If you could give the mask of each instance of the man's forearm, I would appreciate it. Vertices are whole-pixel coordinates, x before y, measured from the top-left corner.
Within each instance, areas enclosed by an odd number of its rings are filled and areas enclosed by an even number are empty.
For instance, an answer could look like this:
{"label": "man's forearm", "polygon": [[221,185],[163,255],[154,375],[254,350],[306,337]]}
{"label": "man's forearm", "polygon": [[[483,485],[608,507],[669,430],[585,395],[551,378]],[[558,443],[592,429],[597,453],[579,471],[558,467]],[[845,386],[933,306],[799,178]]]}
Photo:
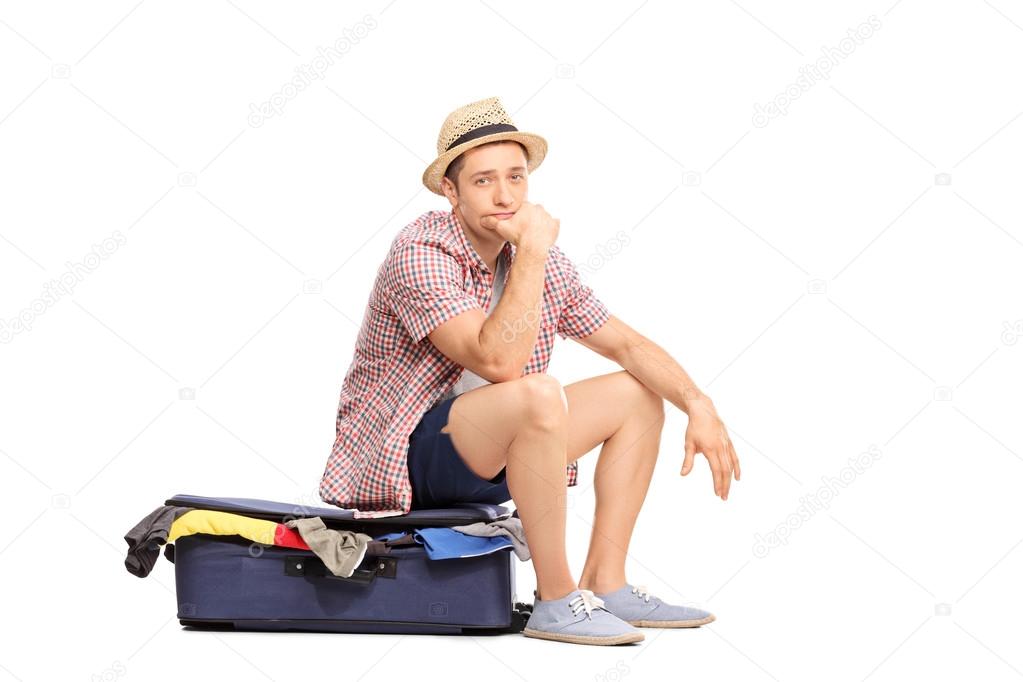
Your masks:
{"label": "man's forearm", "polygon": [[495,364],[503,368],[508,378],[517,378],[531,356],[537,339],[545,278],[547,250],[519,247],[508,275],[507,285],[497,305],[487,318],[480,332],[480,345],[486,357],[495,359]]}
{"label": "man's forearm", "polygon": [[709,397],[702,392],[683,368],[661,347],[651,340],[644,337],[639,343],[631,345],[620,359],[620,365],[651,390],[670,402],[688,415],[692,414],[691,410],[703,401],[710,402]]}

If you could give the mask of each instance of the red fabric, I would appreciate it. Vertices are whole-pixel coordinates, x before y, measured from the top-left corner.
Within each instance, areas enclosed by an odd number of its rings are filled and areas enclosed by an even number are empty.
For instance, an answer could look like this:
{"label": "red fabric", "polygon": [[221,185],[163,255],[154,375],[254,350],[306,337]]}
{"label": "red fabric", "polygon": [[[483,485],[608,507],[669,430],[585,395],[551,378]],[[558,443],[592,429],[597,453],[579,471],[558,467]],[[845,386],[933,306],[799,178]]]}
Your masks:
{"label": "red fabric", "polygon": [[[318,490],[324,502],[354,510],[356,519],[409,513],[412,497],[406,463],[408,438],[424,413],[456,383],[463,368],[445,356],[425,336],[443,322],[474,307],[487,312],[492,295],[494,275],[467,239],[454,211],[428,211],[400,231],[378,271],[355,345],[354,359],[343,381],[336,423],[336,438]],[[599,329],[610,316],[608,309],[580,279],[574,266],[555,243],[549,251],[537,344],[522,374],[546,372],[556,336],[582,338]],[[576,485],[577,462],[567,466],[567,485]],[[500,256],[514,262],[515,246],[506,241]]]}
{"label": "red fabric", "polygon": [[288,527],[283,524],[277,524],[275,531],[274,545],[292,548],[309,550],[310,548],[297,531]]}

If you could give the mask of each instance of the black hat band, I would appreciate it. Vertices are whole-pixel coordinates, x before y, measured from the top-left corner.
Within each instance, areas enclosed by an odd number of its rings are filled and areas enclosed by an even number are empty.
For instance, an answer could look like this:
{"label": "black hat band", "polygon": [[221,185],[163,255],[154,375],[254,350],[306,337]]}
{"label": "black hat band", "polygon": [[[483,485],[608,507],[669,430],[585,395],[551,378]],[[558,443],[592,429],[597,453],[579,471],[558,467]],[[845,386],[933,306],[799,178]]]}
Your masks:
{"label": "black hat band", "polygon": [[448,151],[457,146],[464,143],[478,138],[497,133],[508,132],[517,132],[518,130],[514,125],[501,123],[499,124],[491,124],[482,126],[474,129],[462,135],[449,144],[445,151]]}

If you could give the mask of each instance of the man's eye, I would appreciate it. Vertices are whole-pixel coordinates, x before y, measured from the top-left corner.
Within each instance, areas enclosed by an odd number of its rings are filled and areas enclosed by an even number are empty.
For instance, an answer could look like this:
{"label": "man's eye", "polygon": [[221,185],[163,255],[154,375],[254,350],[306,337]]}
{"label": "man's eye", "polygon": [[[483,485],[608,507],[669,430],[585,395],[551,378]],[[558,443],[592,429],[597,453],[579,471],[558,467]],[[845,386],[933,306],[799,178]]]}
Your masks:
{"label": "man's eye", "polygon": [[[516,178],[524,178],[525,176],[521,174],[515,174],[511,177]],[[485,180],[487,180],[487,178],[479,178],[475,183],[475,184],[479,184],[481,182]]]}

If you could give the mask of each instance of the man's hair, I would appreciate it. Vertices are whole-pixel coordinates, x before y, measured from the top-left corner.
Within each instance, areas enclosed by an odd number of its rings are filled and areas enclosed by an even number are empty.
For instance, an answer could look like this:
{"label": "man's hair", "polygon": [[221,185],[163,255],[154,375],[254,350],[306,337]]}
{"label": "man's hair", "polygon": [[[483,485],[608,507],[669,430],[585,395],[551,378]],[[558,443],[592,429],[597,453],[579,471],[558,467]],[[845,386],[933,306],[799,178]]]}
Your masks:
{"label": "man's hair", "polygon": [[[465,163],[465,152],[458,156],[450,163],[445,171],[444,176],[450,180],[455,185],[456,191],[458,188],[458,183],[457,178]],[[477,146],[484,147],[489,145],[498,144],[509,142],[514,142],[519,145],[528,160],[528,152],[524,145],[514,140],[497,140],[499,141],[490,142]]]}

